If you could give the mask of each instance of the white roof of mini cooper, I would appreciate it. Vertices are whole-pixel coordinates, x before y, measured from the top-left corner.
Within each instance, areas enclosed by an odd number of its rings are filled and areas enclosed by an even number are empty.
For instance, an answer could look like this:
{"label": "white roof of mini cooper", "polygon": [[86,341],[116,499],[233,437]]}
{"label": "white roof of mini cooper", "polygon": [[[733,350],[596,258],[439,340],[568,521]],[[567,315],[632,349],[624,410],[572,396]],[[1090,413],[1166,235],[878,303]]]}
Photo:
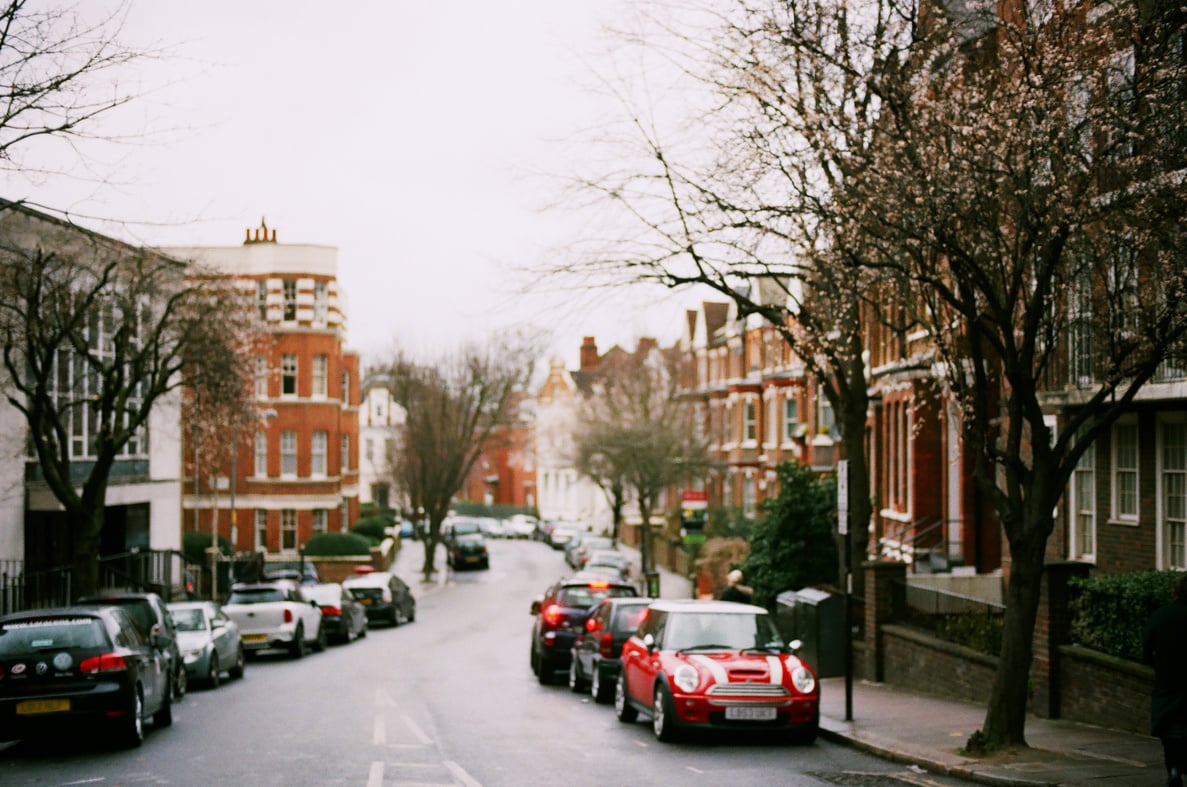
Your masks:
{"label": "white roof of mini cooper", "polygon": [[727,601],[692,599],[664,599],[654,601],[650,606],[654,609],[670,612],[697,612],[747,614],[761,613],[767,614],[767,610],[756,605]]}

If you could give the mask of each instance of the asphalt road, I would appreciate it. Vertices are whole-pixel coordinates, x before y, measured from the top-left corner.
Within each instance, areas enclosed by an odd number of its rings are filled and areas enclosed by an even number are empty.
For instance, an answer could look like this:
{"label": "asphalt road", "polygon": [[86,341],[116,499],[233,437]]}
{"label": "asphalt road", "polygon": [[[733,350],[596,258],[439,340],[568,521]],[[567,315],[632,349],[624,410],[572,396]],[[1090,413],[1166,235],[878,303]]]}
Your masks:
{"label": "asphalt road", "polygon": [[116,751],[94,741],[66,737],[41,744],[0,744],[0,785],[74,785],[425,785],[506,786],[541,785],[826,785],[954,785],[962,782],[919,772],[824,741],[803,748],[769,740],[695,738],[678,744],[657,743],[646,720],[628,726],[617,721],[611,707],[597,705],[562,686],[539,686],[529,667],[530,600],[567,571],[561,554],[536,541],[494,541],[490,570],[462,573],[420,598],[416,623],[371,630],[366,638],[294,661],[280,654],[251,660],[243,680],[226,682],[216,690],[195,689],[175,707],[173,727],[150,731],[141,749]]}

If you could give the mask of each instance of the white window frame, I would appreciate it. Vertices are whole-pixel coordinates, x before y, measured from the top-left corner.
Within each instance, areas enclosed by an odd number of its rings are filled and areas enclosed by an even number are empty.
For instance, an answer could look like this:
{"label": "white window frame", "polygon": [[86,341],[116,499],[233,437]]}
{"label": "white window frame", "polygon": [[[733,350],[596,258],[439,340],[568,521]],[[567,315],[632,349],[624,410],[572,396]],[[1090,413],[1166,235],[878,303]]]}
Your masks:
{"label": "white window frame", "polygon": [[254,525],[256,544],[257,551],[268,551],[267,546],[267,509],[255,509],[254,514]]}
{"label": "white window frame", "polygon": [[349,457],[350,459],[350,437],[349,433],[343,432],[340,436],[340,474],[345,474],[349,472],[350,468]]}
{"label": "white window frame", "polygon": [[1074,468],[1069,488],[1068,505],[1068,526],[1069,554],[1073,559],[1095,563],[1097,539],[1096,485],[1096,454],[1097,446],[1094,444],[1089,446]]}
{"label": "white window frame", "polygon": [[283,553],[289,553],[297,551],[298,545],[297,513],[295,509],[281,509],[281,519],[279,551]]}
{"label": "white window frame", "polygon": [[267,321],[267,316],[268,285],[266,280],[261,280],[257,282],[257,311],[260,321]]}
{"label": "white window frame", "polygon": [[312,531],[314,534],[327,532],[328,513],[326,509],[312,509]]}
{"label": "white window frame", "polygon": [[783,442],[789,445],[795,437],[800,424],[799,421],[799,403],[793,391],[792,393],[784,398],[782,415],[783,421]]}
{"label": "white window frame", "polygon": [[[1111,461],[1111,522],[1137,525],[1140,514],[1140,441],[1136,416],[1125,416],[1112,426],[1110,445]],[[1131,464],[1122,465],[1121,442],[1123,434],[1132,434],[1133,439]]]}
{"label": "white window frame", "polygon": [[314,304],[314,321],[320,324],[324,324],[328,318],[328,286],[326,282],[322,281],[315,281],[313,286]]}
{"label": "white window frame", "polygon": [[[1157,433],[1158,457],[1157,527],[1156,550],[1158,567],[1163,570],[1187,570],[1187,423],[1181,415],[1167,415],[1159,417]],[[1171,429],[1176,433],[1174,442],[1170,441]],[[1175,500],[1172,506],[1172,494]]]}
{"label": "white window frame", "polygon": [[293,430],[285,430],[281,432],[280,439],[281,477],[290,478],[297,478],[297,459],[298,447],[297,432]]}
{"label": "white window frame", "polygon": [[325,477],[327,465],[328,433],[322,430],[314,430],[311,435],[311,475],[315,477]]}
{"label": "white window frame", "polygon": [[758,423],[758,410],[756,396],[749,394],[742,399],[742,445],[752,447],[757,445]]}
{"label": "white window frame", "polygon": [[254,365],[254,392],[256,400],[266,400],[268,397],[268,360],[266,356],[262,355],[256,355]]}
{"label": "white window frame", "polygon": [[295,322],[297,319],[297,281],[294,279],[282,279],[283,305],[282,322]]}
{"label": "white window frame", "polygon": [[[285,398],[296,398],[299,394],[299,363],[297,354],[293,353],[286,353],[281,356],[281,396]],[[290,381],[292,386],[291,392],[286,390]]]}
{"label": "white window frame", "polygon": [[326,398],[328,390],[328,372],[329,360],[328,355],[322,354],[314,354],[312,361],[312,396],[318,398]]}
{"label": "white window frame", "polygon": [[258,431],[254,433],[253,455],[253,468],[254,476],[260,478],[266,478],[268,474],[267,464],[268,454],[267,433],[262,431]]}

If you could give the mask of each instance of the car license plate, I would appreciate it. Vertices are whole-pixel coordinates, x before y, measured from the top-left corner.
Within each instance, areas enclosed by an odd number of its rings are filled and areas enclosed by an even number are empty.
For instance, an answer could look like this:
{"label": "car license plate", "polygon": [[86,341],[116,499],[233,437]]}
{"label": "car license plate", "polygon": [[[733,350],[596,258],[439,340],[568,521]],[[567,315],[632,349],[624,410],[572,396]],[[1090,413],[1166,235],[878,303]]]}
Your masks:
{"label": "car license plate", "polygon": [[765,721],[775,720],[777,716],[776,708],[772,707],[727,707],[725,710],[725,716],[726,720]]}
{"label": "car license plate", "polygon": [[70,711],[70,699],[50,699],[48,700],[30,700],[17,703],[15,709],[16,714],[21,715],[32,715]]}
{"label": "car license plate", "polygon": [[360,598],[360,603],[365,606],[368,606],[372,604],[372,600],[366,597]]}
{"label": "car license plate", "polygon": [[251,643],[265,642],[268,635],[262,634],[246,634],[241,636],[242,642]]}
{"label": "car license plate", "polygon": [[479,562],[480,558],[476,556],[465,556],[465,562],[470,563]]}

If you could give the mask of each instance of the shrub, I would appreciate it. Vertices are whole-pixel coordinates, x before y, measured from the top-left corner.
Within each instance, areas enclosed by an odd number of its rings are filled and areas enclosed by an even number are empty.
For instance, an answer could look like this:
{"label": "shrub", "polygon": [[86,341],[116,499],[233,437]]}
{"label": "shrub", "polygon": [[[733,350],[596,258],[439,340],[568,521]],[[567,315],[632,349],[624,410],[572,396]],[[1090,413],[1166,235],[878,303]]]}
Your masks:
{"label": "shrub", "polygon": [[381,542],[386,536],[385,530],[392,525],[391,519],[383,514],[359,519],[351,529],[351,533],[367,538],[373,545]]}
{"label": "shrub", "polygon": [[[182,537],[182,551],[187,559],[204,564],[209,564],[207,549],[212,545],[211,534],[193,531],[185,531]],[[220,535],[217,540],[220,554],[226,557],[232,553],[231,543]]]}
{"label": "shrub", "polygon": [[1004,618],[1000,615],[990,615],[971,612],[944,616],[936,624],[937,634],[947,641],[967,647],[989,655],[1000,655]]}
{"label": "shrub", "polygon": [[309,556],[347,556],[370,555],[371,541],[365,537],[351,533],[330,532],[316,534],[309,539],[304,548],[304,555]]}
{"label": "shrub", "polygon": [[1089,578],[1076,578],[1071,581],[1073,596],[1071,604],[1071,637],[1074,642],[1112,656],[1139,662],[1143,661],[1142,642],[1142,629],[1151,612],[1171,600],[1171,585],[1178,571],[1143,571],[1124,574],[1102,575]]}

